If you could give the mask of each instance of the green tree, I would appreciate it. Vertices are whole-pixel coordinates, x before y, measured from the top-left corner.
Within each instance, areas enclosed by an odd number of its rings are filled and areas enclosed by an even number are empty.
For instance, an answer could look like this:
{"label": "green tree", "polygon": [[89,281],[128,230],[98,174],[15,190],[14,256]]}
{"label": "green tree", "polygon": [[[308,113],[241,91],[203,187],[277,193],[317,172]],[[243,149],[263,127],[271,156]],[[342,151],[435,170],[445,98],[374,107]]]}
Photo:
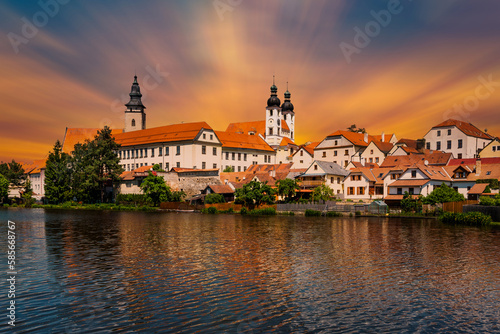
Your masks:
{"label": "green tree", "polygon": [[279,195],[284,197],[285,198],[285,202],[289,202],[294,198],[296,194],[296,190],[299,190],[300,188],[297,181],[294,179],[281,179],[283,180],[278,180],[276,183],[277,187],[277,191]]}
{"label": "green tree", "polygon": [[405,192],[402,200],[401,201],[400,205],[403,212],[421,212],[422,210],[422,204],[421,195],[417,198],[413,198],[408,192]]}
{"label": "green tree", "polygon": [[434,190],[427,196],[422,199],[424,204],[432,204],[450,202],[463,201],[465,200],[464,196],[445,184],[446,183],[442,183],[442,185]]}
{"label": "green tree", "polygon": [[106,197],[107,192],[105,188],[116,186],[123,169],[119,162],[119,158],[116,153],[120,146],[115,140],[111,133],[111,129],[106,126],[100,130],[92,141],[87,141],[83,144],[76,144],[74,148],[71,164],[72,172],[72,183],[73,193],[77,199],[94,202],[99,201],[103,202],[110,199]]}
{"label": "green tree", "polygon": [[153,164],[152,170],[154,171],[161,172],[165,172],[160,166],[159,164],[155,164],[154,166]]}
{"label": "green tree", "polygon": [[366,133],[366,132],[365,128],[357,128],[355,124],[352,124],[351,126],[346,129],[351,132],[364,133],[362,134]]}
{"label": "green tree", "polygon": [[314,202],[323,201],[327,201],[333,198],[334,198],[334,196],[333,189],[323,184],[313,189],[312,195],[312,199]]}
{"label": "green tree", "polygon": [[485,187],[484,193],[491,193],[491,190],[489,185],[487,187],[486,185],[486,189]]}
{"label": "green tree", "polygon": [[258,206],[262,204],[273,204],[275,197],[275,190],[270,187],[267,183],[262,183],[258,181],[251,181],[243,186],[242,188],[236,190],[235,197],[236,197],[235,202],[241,204],[248,206]]}
{"label": "green tree", "polygon": [[16,162],[15,160],[11,160],[13,161],[9,163],[1,163],[0,166],[0,174],[2,174],[9,182],[11,184],[14,186],[19,186],[23,184],[24,184],[26,177],[25,172],[21,164]]}
{"label": "green tree", "polygon": [[62,152],[62,146],[59,140],[57,140],[52,151],[50,152],[46,163],[45,178],[45,195],[50,202],[55,203],[62,203],[71,199],[71,169],[69,168],[70,156],[66,153]]}
{"label": "green tree", "polygon": [[225,172],[234,172],[234,168],[232,166],[228,166],[222,171]]}
{"label": "green tree", "polygon": [[8,197],[9,189],[9,182],[7,178],[1,174],[0,175],[0,201],[3,203],[5,199],[9,198]]}
{"label": "green tree", "polygon": [[24,186],[24,190],[22,194],[22,197],[24,201],[25,207],[29,208],[30,207],[31,207],[34,202],[34,200],[32,197],[33,193],[33,189],[32,189],[30,180],[29,179],[25,182]]}
{"label": "green tree", "polygon": [[175,191],[171,192],[171,196],[169,200],[169,201],[174,202],[182,202],[186,196],[185,192],[181,190],[182,191]]}
{"label": "green tree", "polygon": [[223,195],[214,193],[210,193],[205,196],[205,201],[204,199],[205,204],[212,204],[221,203],[225,203],[225,200]]}
{"label": "green tree", "polygon": [[169,186],[165,182],[163,178],[157,175],[156,171],[149,171],[148,174],[149,174],[143,181],[140,186],[143,192],[147,199],[157,206],[162,202],[167,202],[171,200],[172,194]]}

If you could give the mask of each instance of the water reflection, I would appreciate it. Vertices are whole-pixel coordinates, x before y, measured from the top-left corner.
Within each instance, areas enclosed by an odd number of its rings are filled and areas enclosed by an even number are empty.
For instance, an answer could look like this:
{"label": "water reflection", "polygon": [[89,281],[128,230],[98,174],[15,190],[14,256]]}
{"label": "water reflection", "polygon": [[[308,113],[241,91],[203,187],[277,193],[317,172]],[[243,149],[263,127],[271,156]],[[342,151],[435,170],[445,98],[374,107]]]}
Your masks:
{"label": "water reflection", "polygon": [[[425,331],[498,331],[500,316],[498,311],[500,262],[498,258],[500,247],[499,230],[440,226],[436,221],[363,218],[358,219],[287,217],[250,217],[235,215],[162,214],[121,212],[91,212],[28,210],[0,210],[0,220],[12,219],[17,222],[20,265],[19,322],[16,328],[20,332],[193,332],[308,332]],[[5,240],[0,240],[1,249],[6,249]]]}

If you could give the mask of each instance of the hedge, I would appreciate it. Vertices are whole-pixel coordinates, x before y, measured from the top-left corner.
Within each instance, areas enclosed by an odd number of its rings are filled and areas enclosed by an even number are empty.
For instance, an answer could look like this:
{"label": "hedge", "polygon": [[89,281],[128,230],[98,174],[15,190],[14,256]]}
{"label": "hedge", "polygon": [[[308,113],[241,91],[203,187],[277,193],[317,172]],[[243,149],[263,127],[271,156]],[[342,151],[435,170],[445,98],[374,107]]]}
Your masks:
{"label": "hedge", "polygon": [[492,220],[491,216],[478,212],[459,213],[445,212],[438,218],[444,223],[452,225],[458,225],[481,226],[486,226],[491,224]]}

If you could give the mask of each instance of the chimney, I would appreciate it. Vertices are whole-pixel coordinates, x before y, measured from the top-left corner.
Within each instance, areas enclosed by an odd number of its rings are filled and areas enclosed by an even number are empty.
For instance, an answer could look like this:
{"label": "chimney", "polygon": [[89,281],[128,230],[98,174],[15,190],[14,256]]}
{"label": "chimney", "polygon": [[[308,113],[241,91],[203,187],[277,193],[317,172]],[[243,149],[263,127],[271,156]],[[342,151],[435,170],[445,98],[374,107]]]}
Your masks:
{"label": "chimney", "polygon": [[417,139],[416,144],[416,149],[419,151],[423,150],[425,147],[426,140],[424,139]]}
{"label": "chimney", "polygon": [[367,144],[368,142],[368,133],[364,133],[364,140]]}
{"label": "chimney", "polygon": [[481,159],[479,157],[476,161],[476,176],[480,176],[482,169],[481,163]]}
{"label": "chimney", "polygon": [[381,141],[384,142],[385,142],[385,134],[386,133],[382,132],[381,137]]}

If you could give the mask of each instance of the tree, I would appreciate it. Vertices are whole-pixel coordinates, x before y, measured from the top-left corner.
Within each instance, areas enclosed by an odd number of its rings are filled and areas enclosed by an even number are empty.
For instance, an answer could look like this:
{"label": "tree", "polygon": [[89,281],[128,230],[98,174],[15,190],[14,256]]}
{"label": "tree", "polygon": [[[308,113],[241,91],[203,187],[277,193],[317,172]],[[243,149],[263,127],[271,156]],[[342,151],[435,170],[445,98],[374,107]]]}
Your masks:
{"label": "tree", "polygon": [[234,168],[232,166],[228,166],[222,171],[225,172],[234,172]]}
{"label": "tree", "polygon": [[182,202],[184,199],[186,195],[184,191],[180,190],[182,191],[175,191],[171,192],[171,195],[169,199],[170,202]]}
{"label": "tree", "polygon": [[25,178],[26,178],[24,169],[20,163],[15,162],[15,160],[11,160],[13,161],[9,163],[4,163],[0,164],[0,174],[1,174],[14,186],[19,186],[23,184],[24,184]]}
{"label": "tree", "polygon": [[9,188],[9,182],[7,178],[1,174],[0,175],[0,200],[3,204],[5,198],[6,199],[8,198]]}
{"label": "tree", "polygon": [[432,204],[450,202],[463,201],[465,200],[464,196],[445,184],[446,183],[442,183],[442,185],[434,190],[427,196],[422,199],[424,204]]}
{"label": "tree", "polygon": [[32,189],[30,180],[29,179],[25,182],[25,186],[24,190],[22,194],[22,198],[24,199],[25,207],[31,207],[34,202],[34,200],[32,197],[33,193],[33,189]]}
{"label": "tree", "polygon": [[62,146],[59,140],[57,140],[52,151],[50,152],[46,162],[45,179],[45,195],[50,202],[57,203],[62,203],[71,199],[71,169],[69,168],[70,156],[66,153],[62,152]]}
{"label": "tree", "polygon": [[365,128],[357,128],[355,124],[352,124],[351,126],[347,128],[348,131],[353,132],[360,133],[364,133],[362,134],[366,133],[366,132]]}
{"label": "tree", "polygon": [[329,187],[323,184],[313,189],[312,195],[312,199],[315,203],[321,200],[324,201],[330,200],[330,199],[334,198],[334,194],[332,189]]}
{"label": "tree", "polygon": [[486,189],[485,187],[484,193],[491,193],[491,190],[489,185],[487,187],[486,185]]}
{"label": "tree", "polygon": [[275,196],[275,190],[270,187],[267,183],[262,183],[258,181],[251,181],[243,186],[242,188],[236,190],[235,197],[236,197],[235,202],[239,204],[243,204],[247,206],[258,206],[262,204],[273,204]]}
{"label": "tree", "polygon": [[297,181],[294,179],[283,179],[276,182],[277,186],[277,191],[279,195],[284,197],[285,198],[285,202],[290,202],[295,195],[297,190],[301,189],[300,188]]}
{"label": "tree", "polygon": [[422,206],[421,195],[417,198],[412,198],[412,196],[407,192],[405,192],[400,204],[403,212],[421,212],[422,210]]}
{"label": "tree", "polygon": [[115,186],[120,179],[123,169],[119,162],[120,160],[116,153],[120,145],[116,143],[109,127],[105,126],[102,131],[101,129],[92,141],[87,140],[84,144],[76,144],[74,148],[73,155],[71,160],[73,193],[77,199],[94,202],[99,201],[103,202],[109,198],[104,197],[107,193],[106,188]]}
{"label": "tree", "polygon": [[140,186],[147,199],[153,203],[153,205],[158,206],[162,202],[166,202],[170,201],[172,195],[170,187],[166,184],[163,178],[157,175],[156,171],[148,171],[148,175],[143,181]]}
{"label": "tree", "polygon": [[165,172],[160,166],[159,164],[155,164],[154,166],[153,164],[152,170],[154,171],[161,172]]}
{"label": "tree", "polygon": [[205,204],[212,204],[221,203],[225,203],[225,200],[223,195],[214,193],[210,193],[212,194],[207,194],[205,197]]}

